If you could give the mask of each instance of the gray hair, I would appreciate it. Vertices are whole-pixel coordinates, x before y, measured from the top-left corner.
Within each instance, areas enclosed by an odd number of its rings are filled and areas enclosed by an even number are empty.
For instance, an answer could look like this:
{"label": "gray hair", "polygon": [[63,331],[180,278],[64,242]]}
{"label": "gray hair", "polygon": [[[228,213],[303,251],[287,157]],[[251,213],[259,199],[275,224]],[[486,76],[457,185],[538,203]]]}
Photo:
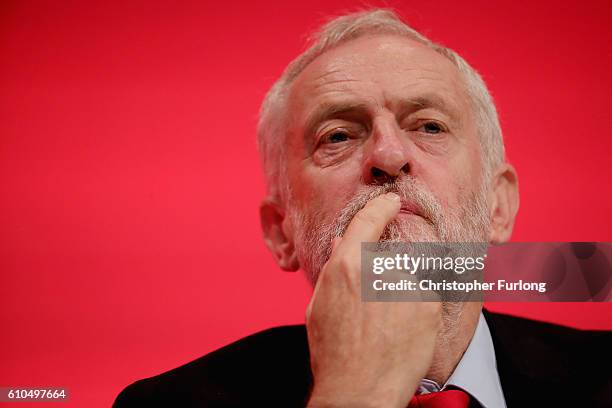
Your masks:
{"label": "gray hair", "polygon": [[290,86],[297,77],[312,61],[325,52],[344,43],[366,35],[389,34],[407,37],[425,45],[447,58],[456,66],[464,82],[467,94],[473,108],[479,133],[483,162],[484,180],[490,180],[492,173],[505,159],[503,139],[496,109],[491,96],[482,78],[465,60],[454,51],[433,42],[403,22],[393,11],[385,9],[378,9],[349,14],[335,18],[324,25],[314,37],[312,45],[288,65],[283,73],[268,92],[261,106],[257,131],[258,146],[268,187],[268,195],[275,198],[284,199],[289,187],[286,179],[283,175],[286,168],[285,142],[288,125],[287,102]]}

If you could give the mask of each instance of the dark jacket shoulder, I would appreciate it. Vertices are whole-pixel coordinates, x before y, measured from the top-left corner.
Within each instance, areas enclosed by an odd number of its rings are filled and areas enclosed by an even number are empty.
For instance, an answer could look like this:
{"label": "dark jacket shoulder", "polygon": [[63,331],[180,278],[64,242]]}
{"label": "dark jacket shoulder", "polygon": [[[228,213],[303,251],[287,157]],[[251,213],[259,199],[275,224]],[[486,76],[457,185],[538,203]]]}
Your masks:
{"label": "dark jacket shoulder", "polygon": [[[114,408],[137,407],[239,407],[243,406],[292,407],[303,407],[307,400],[311,382],[307,335],[303,324],[269,329],[244,338],[185,365],[154,377],[138,381],[126,388],[117,398]],[[494,345],[500,379],[508,407],[536,407],[545,406],[568,407],[612,407],[611,356],[612,332],[578,330],[562,326],[489,312],[485,310],[484,314],[490,329]]]}
{"label": "dark jacket shoulder", "polygon": [[252,406],[303,406],[308,396],[310,380],[310,369],[306,331],[303,325],[273,328],[248,336],[189,363],[154,377],[135,382],[122,391],[112,406],[116,408],[133,407],[225,407]]}
{"label": "dark jacket shoulder", "polygon": [[547,406],[568,407],[612,407],[612,332],[606,331],[584,330],[523,318],[489,312],[485,310],[484,314],[490,329],[496,356],[498,372],[508,407],[522,406],[527,407]]}

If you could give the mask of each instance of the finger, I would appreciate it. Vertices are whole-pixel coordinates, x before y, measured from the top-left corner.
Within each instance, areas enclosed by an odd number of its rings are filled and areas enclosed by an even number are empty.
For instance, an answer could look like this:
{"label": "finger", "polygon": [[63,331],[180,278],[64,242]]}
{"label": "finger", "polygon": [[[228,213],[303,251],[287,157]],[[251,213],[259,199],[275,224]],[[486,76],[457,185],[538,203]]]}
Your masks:
{"label": "finger", "polygon": [[[318,289],[320,285],[319,282],[322,280],[318,279],[315,285],[313,293],[311,299],[311,301],[308,306],[307,311],[307,317],[310,313],[310,311],[312,307],[312,300],[315,299]],[[336,249],[342,241],[342,237],[334,237],[332,241],[332,251],[331,253],[333,257],[333,255],[336,250]],[[320,270],[319,279],[325,270],[325,265],[321,271]]]}
{"label": "finger", "polygon": [[346,232],[339,245],[354,248],[364,242],[377,242],[386,226],[399,212],[401,205],[400,199],[398,195],[394,193],[387,193],[376,197],[368,202],[355,216],[349,225]]}
{"label": "finger", "polygon": [[313,305],[312,305],[314,297],[313,295],[311,298],[311,299],[308,304],[305,313],[305,321],[308,322],[310,318],[312,311]]}
{"label": "finger", "polygon": [[342,240],[342,238],[340,237],[334,237],[332,243],[332,252],[334,252],[339,245]]}

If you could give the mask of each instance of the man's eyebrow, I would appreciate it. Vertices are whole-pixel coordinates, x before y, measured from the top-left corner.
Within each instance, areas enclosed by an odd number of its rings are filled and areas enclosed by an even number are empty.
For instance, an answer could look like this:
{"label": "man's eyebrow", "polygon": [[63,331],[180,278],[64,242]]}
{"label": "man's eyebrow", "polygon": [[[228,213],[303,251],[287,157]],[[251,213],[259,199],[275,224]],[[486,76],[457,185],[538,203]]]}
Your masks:
{"label": "man's eyebrow", "polygon": [[355,102],[346,102],[325,102],[319,105],[312,113],[308,115],[304,129],[306,136],[313,134],[317,125],[326,120],[349,114],[365,114],[370,111],[365,103]]}
{"label": "man's eyebrow", "polygon": [[[366,102],[341,101],[339,102],[322,102],[313,112],[308,115],[304,128],[306,137],[313,134],[317,125],[326,120],[350,114],[367,114],[371,111]],[[439,95],[435,94],[426,94],[400,100],[396,105],[397,111],[397,116],[401,118],[417,111],[425,109],[435,109],[446,115],[452,120],[459,123],[461,119],[458,111],[458,107]]]}
{"label": "man's eyebrow", "polygon": [[398,105],[398,117],[403,117],[407,115],[423,109],[432,109],[437,110],[446,115],[453,121],[460,122],[459,108],[453,103],[448,101],[448,99],[436,94],[427,94],[401,100]]}

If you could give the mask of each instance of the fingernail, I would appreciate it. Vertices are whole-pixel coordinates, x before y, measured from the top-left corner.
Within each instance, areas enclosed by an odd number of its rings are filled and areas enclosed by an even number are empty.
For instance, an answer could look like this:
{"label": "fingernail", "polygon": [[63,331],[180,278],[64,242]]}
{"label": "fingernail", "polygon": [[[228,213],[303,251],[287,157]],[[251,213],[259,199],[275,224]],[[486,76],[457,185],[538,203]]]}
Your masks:
{"label": "fingernail", "polygon": [[385,198],[390,199],[388,200],[393,201],[395,202],[400,200],[400,196],[395,193],[391,192],[385,194]]}

